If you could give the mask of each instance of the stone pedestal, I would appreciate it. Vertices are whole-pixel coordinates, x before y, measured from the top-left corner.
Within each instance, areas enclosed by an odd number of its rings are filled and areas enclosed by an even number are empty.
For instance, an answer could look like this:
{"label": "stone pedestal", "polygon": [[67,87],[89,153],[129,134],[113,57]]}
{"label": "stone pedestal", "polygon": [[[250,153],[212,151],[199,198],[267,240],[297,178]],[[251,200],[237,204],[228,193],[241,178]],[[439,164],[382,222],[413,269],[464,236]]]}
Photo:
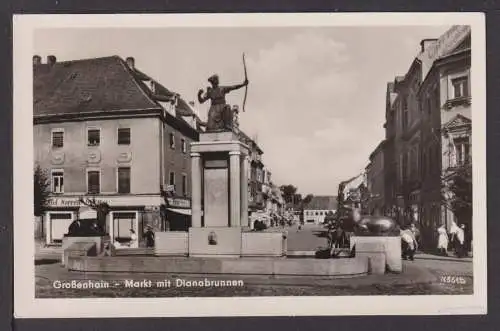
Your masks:
{"label": "stone pedestal", "polygon": [[401,238],[398,236],[385,236],[381,237],[361,236],[354,236],[350,238],[351,248],[356,244],[356,254],[367,255],[371,254],[378,257],[381,252],[384,255],[385,265],[384,269],[391,272],[402,272],[401,247]]}
{"label": "stone pedestal", "polygon": [[232,256],[237,257],[241,256],[242,238],[242,227],[248,227],[248,221],[248,147],[239,141],[238,136],[232,132],[222,132],[218,133],[200,133],[200,141],[191,144],[192,188],[192,226],[189,230],[189,256]]}

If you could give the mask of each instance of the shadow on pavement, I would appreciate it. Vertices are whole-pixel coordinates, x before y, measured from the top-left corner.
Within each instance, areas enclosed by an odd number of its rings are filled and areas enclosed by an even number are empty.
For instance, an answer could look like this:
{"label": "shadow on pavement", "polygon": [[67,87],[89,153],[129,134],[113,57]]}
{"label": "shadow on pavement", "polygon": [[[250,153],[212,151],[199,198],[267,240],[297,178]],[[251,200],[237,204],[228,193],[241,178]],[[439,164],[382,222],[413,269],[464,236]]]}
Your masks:
{"label": "shadow on pavement", "polygon": [[59,260],[55,259],[39,259],[35,260],[35,265],[39,265],[54,264],[59,262]]}

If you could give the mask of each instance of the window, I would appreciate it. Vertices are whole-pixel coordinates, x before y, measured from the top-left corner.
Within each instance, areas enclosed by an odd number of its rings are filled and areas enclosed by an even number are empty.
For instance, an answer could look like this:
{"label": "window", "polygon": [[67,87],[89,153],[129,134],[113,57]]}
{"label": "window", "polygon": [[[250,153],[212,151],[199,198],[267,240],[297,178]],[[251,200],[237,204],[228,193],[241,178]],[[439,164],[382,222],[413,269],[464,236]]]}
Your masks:
{"label": "window", "polygon": [[455,150],[456,160],[456,165],[462,165],[468,162],[469,158],[470,149],[469,140],[468,138],[457,138],[459,139],[454,139]]}
{"label": "window", "polygon": [[187,151],[186,142],[184,138],[182,138],[181,141],[181,148],[183,153],[186,153]]}
{"label": "window", "polygon": [[96,129],[92,128],[94,129],[88,129],[87,133],[88,141],[88,146],[99,146],[100,144],[100,129]]}
{"label": "window", "polygon": [[188,188],[187,179],[187,175],[183,174],[182,177],[182,191],[184,196],[187,196],[188,194]]}
{"label": "window", "polygon": [[174,172],[170,172],[169,175],[169,185],[175,185],[175,174]]}
{"label": "window", "polygon": [[175,149],[175,138],[174,133],[170,133],[170,148]]}
{"label": "window", "polygon": [[402,124],[403,130],[404,130],[408,127],[409,121],[409,113],[407,109],[405,109],[403,113]]}
{"label": "window", "polygon": [[426,154],[424,151],[422,154],[422,158],[421,162],[422,166],[422,175],[425,179],[425,177],[427,173],[427,165]]}
{"label": "window", "polygon": [[125,193],[130,193],[130,181],[131,183],[130,174],[130,167],[119,167],[118,170],[118,193],[127,194]]}
{"label": "window", "polygon": [[87,192],[90,194],[96,194],[100,193],[100,171],[98,170],[91,170],[87,172]]}
{"label": "window", "polygon": [[64,191],[64,174],[63,170],[53,170],[51,176],[52,189],[52,193],[63,193]]}
{"label": "window", "polygon": [[52,148],[62,148],[64,144],[64,132],[62,129],[52,130]]}
{"label": "window", "polygon": [[468,97],[468,78],[466,77],[461,77],[452,80],[453,91],[454,93],[454,98]]}
{"label": "window", "polygon": [[130,141],[131,137],[130,128],[119,128],[118,131],[118,144],[121,145],[130,145]]}

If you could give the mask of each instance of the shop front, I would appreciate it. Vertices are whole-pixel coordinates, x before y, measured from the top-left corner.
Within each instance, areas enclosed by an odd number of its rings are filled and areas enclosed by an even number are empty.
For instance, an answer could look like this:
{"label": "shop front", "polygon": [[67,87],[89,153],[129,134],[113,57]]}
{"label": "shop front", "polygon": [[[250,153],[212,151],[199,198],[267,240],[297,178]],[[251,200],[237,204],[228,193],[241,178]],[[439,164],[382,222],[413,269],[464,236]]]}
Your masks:
{"label": "shop front", "polygon": [[[151,195],[149,196],[95,196],[95,202],[105,202],[109,205],[110,210],[106,218],[105,233],[109,235],[112,242],[132,248],[140,246],[143,239],[143,234],[148,226],[158,230],[161,225],[161,220],[160,207],[163,202],[163,197]],[[80,197],[74,196],[62,196],[49,199],[48,204],[48,209],[45,214],[46,245],[61,245],[64,237],[68,232],[69,225],[75,220],[87,218],[86,213],[90,210],[88,206],[80,201]],[[133,237],[137,238],[134,242]]]}
{"label": "shop front", "polygon": [[189,227],[191,227],[191,203],[190,199],[183,197],[167,197],[167,203],[165,209],[165,222],[164,229],[171,231],[188,231]]}

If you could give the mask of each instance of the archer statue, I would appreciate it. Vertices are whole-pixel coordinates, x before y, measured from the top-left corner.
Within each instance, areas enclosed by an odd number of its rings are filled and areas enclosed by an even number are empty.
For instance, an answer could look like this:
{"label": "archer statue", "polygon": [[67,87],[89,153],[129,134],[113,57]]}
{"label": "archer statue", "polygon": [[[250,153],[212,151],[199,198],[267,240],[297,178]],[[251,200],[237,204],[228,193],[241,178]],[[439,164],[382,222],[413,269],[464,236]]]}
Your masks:
{"label": "archer statue", "polygon": [[219,86],[219,79],[218,75],[212,75],[208,80],[212,86],[207,88],[206,94],[201,88],[198,92],[198,101],[202,104],[208,100],[212,101],[209,109],[207,122],[205,124],[206,128],[206,132],[231,131],[233,130],[233,111],[230,106],[226,102],[225,95],[234,90],[239,89],[248,85],[248,79],[245,78],[245,81],[241,84],[229,86]]}

